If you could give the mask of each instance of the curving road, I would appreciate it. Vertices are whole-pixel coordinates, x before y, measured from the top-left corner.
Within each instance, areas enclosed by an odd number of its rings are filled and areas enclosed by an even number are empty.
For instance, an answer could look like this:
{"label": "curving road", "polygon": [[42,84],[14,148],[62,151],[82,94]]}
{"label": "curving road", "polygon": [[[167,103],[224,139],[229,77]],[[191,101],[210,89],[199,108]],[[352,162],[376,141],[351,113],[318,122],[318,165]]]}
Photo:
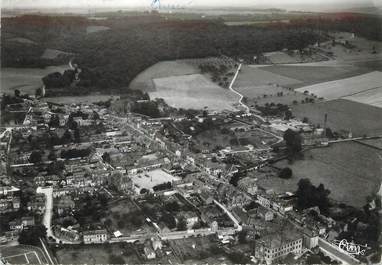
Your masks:
{"label": "curving road", "polygon": [[43,219],[43,223],[44,225],[47,229],[47,238],[52,237],[58,244],[61,240],[61,242],[67,244],[73,244],[73,242],[61,239],[56,237],[53,232],[52,229],[52,225],[51,223],[53,215],[53,187],[38,187],[36,191],[37,193],[41,193],[45,195],[46,198],[45,203],[45,211]]}
{"label": "curving road", "polygon": [[229,90],[230,90],[234,93],[238,95],[239,95],[239,103],[246,111],[248,113],[250,112],[250,108],[245,104],[242,101],[244,97],[242,94],[237,91],[233,89],[233,85],[235,81],[242,66],[240,63],[231,82],[229,86]]}
{"label": "curving road", "polygon": [[[244,107],[247,113],[250,113],[250,108],[244,103],[242,101],[244,97],[241,93],[234,89],[233,90],[233,85],[237,77],[242,66],[240,63],[233,78],[229,86],[229,89],[234,93],[238,95],[239,95],[240,99],[239,100],[239,104]],[[257,128],[257,130],[259,130],[269,134],[277,138],[279,143],[283,141],[283,138],[275,134],[268,131],[262,130],[264,129]],[[266,121],[262,116],[252,113],[251,114],[251,115],[256,117],[262,121],[262,122],[266,122]]]}

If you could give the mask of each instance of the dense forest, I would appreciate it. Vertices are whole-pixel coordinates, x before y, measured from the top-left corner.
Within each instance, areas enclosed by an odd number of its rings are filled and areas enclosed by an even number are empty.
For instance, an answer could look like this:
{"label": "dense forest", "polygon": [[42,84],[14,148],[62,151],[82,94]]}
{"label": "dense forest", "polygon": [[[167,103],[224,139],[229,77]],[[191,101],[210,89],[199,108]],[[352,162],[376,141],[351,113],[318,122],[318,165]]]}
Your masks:
{"label": "dense forest", "polygon": [[[65,16],[54,17],[31,15],[13,18],[3,18],[2,23],[3,30],[2,39],[2,67],[13,66],[11,67],[24,66],[40,67],[52,63],[40,59],[43,48],[57,49],[75,54],[75,61],[83,71],[80,77],[81,83],[77,85],[87,91],[95,89],[104,91],[117,90],[125,90],[133,78],[143,70],[159,61],[186,58],[192,58],[221,55],[222,54],[238,58],[255,55],[265,52],[283,49],[301,49],[323,38],[325,31],[330,30],[359,31],[361,35],[373,39],[380,39],[381,27],[381,21],[380,17],[353,15],[333,16],[293,20],[289,23],[271,23],[267,25],[255,26],[227,26],[220,20],[167,20],[159,14],[148,14],[138,16],[128,17],[112,17],[106,20],[98,21],[89,21],[85,17]],[[39,44],[39,48],[29,49],[14,45],[6,39],[10,36],[15,36],[27,38]],[[98,25],[106,26],[111,29],[86,35],[86,28],[90,25]],[[67,83],[56,80],[60,87]]]}

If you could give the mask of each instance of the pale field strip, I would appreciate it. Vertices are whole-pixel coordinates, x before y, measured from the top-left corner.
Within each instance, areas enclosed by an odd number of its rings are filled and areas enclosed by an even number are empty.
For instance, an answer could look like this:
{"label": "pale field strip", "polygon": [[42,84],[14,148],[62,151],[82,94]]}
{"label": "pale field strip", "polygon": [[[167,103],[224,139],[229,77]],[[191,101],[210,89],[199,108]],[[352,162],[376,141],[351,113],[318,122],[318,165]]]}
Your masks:
{"label": "pale field strip", "polygon": [[306,86],[296,89],[296,91],[303,93],[305,90],[318,96],[329,100],[336,99],[356,94],[367,90],[371,90],[376,89],[382,87],[382,72],[378,71],[374,71],[369,73],[348,78],[316,84],[314,85]]}
{"label": "pale field strip", "polygon": [[231,93],[228,89],[224,89],[211,81],[206,76],[199,74],[193,74],[191,75],[173,76],[153,79],[157,91],[149,92],[151,98],[163,98],[170,106],[178,108],[183,108],[202,109],[206,107],[211,110],[221,111],[224,110],[236,110],[232,105],[238,101],[238,96]]}
{"label": "pale field strip", "polygon": [[59,55],[63,54],[61,55],[69,55],[73,53],[71,53],[65,52],[60,50],[47,48],[41,56],[41,58],[46,59],[56,59]]}
{"label": "pale field strip", "polygon": [[368,90],[345,97],[343,98],[345,99],[374,106],[382,108],[382,86],[377,88]]}
{"label": "pale field strip", "polygon": [[89,26],[86,28],[86,32],[87,34],[94,33],[101,31],[109,30],[111,28],[104,26]]}
{"label": "pale field strip", "polygon": [[35,44],[37,43],[29,39],[21,37],[15,37],[13,38],[8,39],[5,41],[20,42],[18,43],[31,44]]}

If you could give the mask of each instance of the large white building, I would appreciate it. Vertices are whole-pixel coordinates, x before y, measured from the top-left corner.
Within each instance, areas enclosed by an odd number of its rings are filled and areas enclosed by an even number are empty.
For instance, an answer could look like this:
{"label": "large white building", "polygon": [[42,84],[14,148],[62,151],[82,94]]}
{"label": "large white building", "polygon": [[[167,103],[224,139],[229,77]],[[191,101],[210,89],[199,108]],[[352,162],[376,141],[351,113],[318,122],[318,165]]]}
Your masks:
{"label": "large white building", "polygon": [[103,243],[107,241],[107,231],[103,229],[101,230],[97,230],[87,231],[83,233],[83,240],[85,244],[96,244]]}

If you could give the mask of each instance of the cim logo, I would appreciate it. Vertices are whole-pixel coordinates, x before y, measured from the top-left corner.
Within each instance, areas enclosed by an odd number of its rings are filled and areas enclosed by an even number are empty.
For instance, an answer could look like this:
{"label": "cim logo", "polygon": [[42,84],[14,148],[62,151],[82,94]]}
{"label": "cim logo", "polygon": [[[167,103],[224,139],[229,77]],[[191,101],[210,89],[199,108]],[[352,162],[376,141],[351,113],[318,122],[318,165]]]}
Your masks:
{"label": "cim logo", "polygon": [[354,242],[349,242],[345,239],[341,239],[343,240],[334,240],[334,243],[341,249],[347,252],[348,254],[356,256],[360,255],[364,255],[367,247],[367,245],[363,245],[352,243]]}
{"label": "cim logo", "polygon": [[160,9],[160,8],[171,9],[184,8],[191,5],[193,1],[194,0],[152,0],[151,3],[151,8],[155,8]]}

